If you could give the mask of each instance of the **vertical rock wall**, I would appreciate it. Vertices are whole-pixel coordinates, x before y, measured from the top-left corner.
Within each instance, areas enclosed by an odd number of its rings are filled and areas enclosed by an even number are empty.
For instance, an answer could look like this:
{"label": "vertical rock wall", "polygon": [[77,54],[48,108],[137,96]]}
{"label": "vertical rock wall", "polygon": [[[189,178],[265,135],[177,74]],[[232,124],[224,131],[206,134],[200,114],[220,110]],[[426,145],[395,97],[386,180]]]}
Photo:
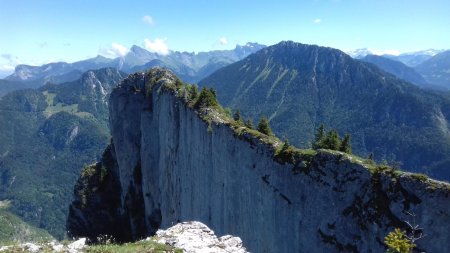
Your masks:
{"label": "vertical rock wall", "polygon": [[[384,252],[383,239],[394,227],[405,228],[408,217],[405,211],[415,212],[416,219],[428,236],[418,242],[418,247],[429,252],[445,252],[450,246],[449,234],[450,228],[450,185],[403,174],[394,176],[380,171],[372,172],[355,158],[338,152],[320,151],[300,170],[289,164],[281,164],[273,160],[273,148],[251,136],[239,136],[228,126],[219,122],[207,123],[166,85],[175,83],[176,79],[171,73],[161,69],[154,69],[146,74],[135,74],[113,91],[110,100],[110,121],[117,167],[118,186],[121,190],[119,212],[110,214],[118,216],[117,221],[125,221],[130,237],[136,239],[154,233],[158,227],[165,228],[181,221],[197,220],[209,225],[218,235],[231,234],[241,237],[250,252]],[[81,224],[78,220],[92,220],[90,224],[95,223],[102,224],[103,220],[94,218],[97,211],[72,204],[70,218],[67,226],[73,235],[84,235],[90,226]],[[99,199],[100,191],[89,196],[87,203],[91,199]],[[150,79],[155,83],[150,89]]]}

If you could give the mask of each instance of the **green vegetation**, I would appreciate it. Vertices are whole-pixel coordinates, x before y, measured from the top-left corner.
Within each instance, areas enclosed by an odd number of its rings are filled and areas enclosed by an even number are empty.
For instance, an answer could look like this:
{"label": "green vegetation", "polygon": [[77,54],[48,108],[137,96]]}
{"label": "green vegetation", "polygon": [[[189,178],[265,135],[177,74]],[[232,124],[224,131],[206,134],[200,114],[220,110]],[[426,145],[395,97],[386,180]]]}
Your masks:
{"label": "green vegetation", "polygon": [[243,120],[242,119],[241,114],[239,109],[237,109],[234,114],[233,117],[234,120],[238,122]]}
{"label": "green vegetation", "polygon": [[196,101],[198,98],[199,93],[198,90],[198,86],[196,85],[191,85],[193,86],[188,86],[188,90],[189,98],[191,101]]}
{"label": "green vegetation", "polygon": [[348,134],[345,134],[343,139],[339,147],[339,151],[344,152],[350,154],[352,153],[351,143],[350,138],[350,134],[346,133]]}
{"label": "green vegetation", "polygon": [[[81,204],[83,207],[87,205],[88,198],[103,187],[105,181],[108,175],[108,171],[101,162],[96,164],[88,165],[82,169],[80,177],[77,182],[76,187],[77,194],[80,198]],[[104,158],[106,152],[109,152],[106,150],[103,156]]]}
{"label": "green vegetation", "polygon": [[[267,117],[263,116],[258,125],[258,130],[253,128],[252,120],[244,120],[239,109],[231,116],[229,109],[223,109],[221,105],[217,102],[215,92],[205,88],[208,97],[214,98],[214,102],[211,106],[195,107],[199,98],[195,94],[196,86],[184,83],[183,85],[169,85],[170,90],[175,91],[176,96],[182,98],[189,108],[196,109],[200,116],[208,125],[208,132],[213,132],[212,125],[218,122],[228,125],[233,129],[235,134],[240,138],[253,143],[261,142],[272,147],[274,151],[274,159],[281,164],[289,163],[294,165],[293,171],[308,173],[311,161],[317,153],[317,149],[329,149],[329,152],[342,156],[342,152],[346,153],[346,157],[353,162],[361,164],[370,172],[374,175],[382,173],[390,176],[395,180],[404,173],[399,170],[399,166],[397,163],[377,165],[370,153],[367,159],[362,158],[352,154],[351,139],[350,134],[345,134],[342,140],[336,130],[325,131],[323,124],[316,130],[315,139],[312,145],[314,149],[300,149],[291,145],[287,139],[283,142],[273,134],[269,125]],[[427,183],[430,190],[441,189],[450,190],[447,184],[432,183],[426,176],[422,174],[408,173],[409,177]]]}
{"label": "green vegetation", "polygon": [[326,149],[335,150],[351,154],[352,152],[350,140],[350,135],[346,134],[342,140],[339,136],[339,135],[336,130],[332,129],[327,133],[325,133],[325,129],[323,124],[322,123],[316,131],[315,138],[315,139],[313,143],[312,144],[313,149]]}
{"label": "green vegetation", "polygon": [[[150,238],[145,240],[129,243],[119,244],[113,243],[109,240],[99,244],[86,245],[84,248],[77,250],[77,252],[84,253],[180,253],[184,252],[180,249],[177,249],[165,244],[159,243],[155,240],[157,238]],[[6,253],[30,252],[25,245],[21,245],[17,242],[14,243],[7,243],[4,245],[10,245],[7,249],[0,251]],[[53,248],[52,244],[44,241],[38,241],[37,245],[39,248],[39,252],[50,253],[55,251]],[[67,246],[73,242],[69,241],[63,241],[56,244],[61,246],[62,250],[61,252],[70,252]]]}
{"label": "green vegetation", "polygon": [[66,112],[72,114],[73,114],[82,118],[95,117],[91,113],[87,112],[80,111],[78,107],[80,106],[77,104],[72,104],[68,105],[61,103],[55,103],[54,101],[56,95],[58,95],[54,93],[50,93],[47,91],[42,92],[42,93],[45,97],[47,104],[47,106],[44,112],[44,115],[48,118],[53,115],[59,112]]}
{"label": "green vegetation", "polygon": [[273,134],[269,124],[269,122],[266,116],[262,116],[262,117],[259,122],[258,125],[257,129],[262,133],[268,135],[268,136],[272,136]]}
{"label": "green vegetation", "polygon": [[108,253],[112,252],[117,253],[159,253],[167,253],[171,252],[178,253],[184,252],[180,249],[175,249],[172,247],[164,244],[158,243],[152,239],[150,240],[145,240],[132,243],[118,244],[106,244],[92,245],[86,248],[83,252],[90,253]]}
{"label": "green vegetation", "polygon": [[415,242],[421,239],[425,236],[420,226],[416,224],[416,214],[408,212],[405,212],[412,218],[412,222],[406,220],[405,223],[407,224],[409,233],[398,228],[391,232],[386,236],[384,241],[388,248],[387,253],[412,253],[415,247],[416,247]]}
{"label": "green vegetation", "polygon": [[385,238],[385,243],[388,247],[387,253],[411,253],[415,246],[406,236],[406,232],[403,231],[397,228],[396,229],[388,234]]}
{"label": "green vegetation", "polygon": [[411,176],[413,178],[423,182],[427,181],[429,179],[427,175],[419,173],[412,173]]}
{"label": "green vegetation", "polygon": [[194,108],[197,109],[207,107],[213,107],[218,106],[218,102],[217,100],[215,91],[212,89],[207,88],[203,87],[200,93],[194,104]]}
{"label": "green vegetation", "polygon": [[[338,50],[310,45],[283,42],[266,48],[249,56],[246,60],[224,67],[201,81],[200,87],[209,85],[217,91],[219,100],[223,106],[229,107],[235,110],[239,108],[244,118],[258,119],[263,115],[270,117],[270,124],[275,134],[289,139],[290,143],[300,148],[308,148],[314,140],[314,132],[321,122],[342,134],[346,132],[351,133],[352,152],[365,158],[371,152],[375,161],[402,161],[404,169],[425,173],[434,178],[450,181],[450,143],[446,125],[450,116],[450,96],[440,93],[429,92],[389,75],[374,66],[352,59]],[[312,66],[322,66],[314,71],[310,71]],[[312,57],[318,53],[319,57]]]}
{"label": "green vegetation", "polygon": [[[67,217],[67,207],[72,200],[73,192],[73,187],[80,174],[81,168],[96,161],[101,155],[109,140],[107,98],[100,90],[95,90],[82,80],[68,83],[56,85],[47,85],[37,90],[23,90],[10,93],[4,96],[0,101],[0,199],[9,199],[11,203],[10,211],[31,225],[47,230],[51,234],[59,239],[63,238],[65,231],[65,224]],[[123,76],[109,71],[100,70],[95,71],[95,75],[107,91],[111,89],[106,87],[120,81]]]}
{"label": "green vegetation", "polygon": [[4,245],[11,244],[27,242],[39,242],[51,240],[52,238],[45,230],[39,229],[31,226],[18,217],[7,210],[10,205],[9,201],[0,201],[0,245]]}
{"label": "green vegetation", "polygon": [[244,122],[244,123],[247,128],[251,129],[255,128],[254,127],[253,123],[251,119],[249,119]]}

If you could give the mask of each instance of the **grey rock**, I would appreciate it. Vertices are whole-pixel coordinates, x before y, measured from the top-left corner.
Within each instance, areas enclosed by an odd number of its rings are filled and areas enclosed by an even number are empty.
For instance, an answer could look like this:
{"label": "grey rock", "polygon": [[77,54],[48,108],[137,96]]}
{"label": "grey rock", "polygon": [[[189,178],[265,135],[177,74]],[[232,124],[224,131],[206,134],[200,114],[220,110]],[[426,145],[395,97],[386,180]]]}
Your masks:
{"label": "grey rock", "polygon": [[[377,172],[357,158],[338,152],[322,150],[298,167],[292,164],[275,162],[273,147],[250,136],[239,136],[227,125],[218,121],[207,123],[200,118],[198,112],[188,107],[185,102],[165,86],[175,83],[176,77],[171,73],[161,69],[154,69],[146,74],[134,74],[113,91],[110,100],[110,123],[114,143],[115,177],[120,194],[118,213],[110,211],[110,218],[106,222],[125,222],[124,229],[131,229],[131,239],[138,239],[182,221],[197,220],[207,225],[219,235],[229,234],[240,236],[250,252],[385,252],[384,237],[395,228],[406,228],[407,211],[415,213],[417,222],[428,236],[417,242],[418,249],[432,253],[446,252],[450,247],[449,233],[450,229],[450,186],[445,183],[416,177],[406,173],[394,175],[381,171]],[[105,208],[95,210],[88,198],[87,207],[82,208],[73,204],[69,217],[68,228],[73,235],[83,236],[104,223],[98,214],[108,212]],[[90,197],[97,205],[107,193],[100,190]],[[159,80],[152,87],[146,85],[150,79]],[[84,226],[81,221],[91,221]]]}
{"label": "grey rock", "polygon": [[156,241],[160,243],[167,244],[180,249],[187,253],[200,253],[198,252],[207,253],[247,253],[245,247],[243,247],[242,240],[238,237],[234,237],[230,235],[223,236],[219,238],[215,235],[213,231],[204,224],[196,221],[191,221],[189,222],[183,222],[176,225],[165,230],[158,230],[156,233]]}

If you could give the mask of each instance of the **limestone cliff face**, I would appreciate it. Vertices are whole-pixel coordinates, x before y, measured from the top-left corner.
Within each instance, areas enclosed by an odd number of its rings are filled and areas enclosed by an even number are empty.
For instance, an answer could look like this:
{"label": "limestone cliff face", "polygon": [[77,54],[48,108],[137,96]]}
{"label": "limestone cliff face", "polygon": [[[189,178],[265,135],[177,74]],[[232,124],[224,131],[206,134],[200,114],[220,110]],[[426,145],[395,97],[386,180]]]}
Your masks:
{"label": "limestone cliff face", "polygon": [[209,123],[201,119],[199,112],[190,108],[174,87],[176,76],[162,69],[154,69],[146,73],[132,75],[113,91],[110,98],[110,120],[113,142],[109,149],[110,157],[93,167],[96,175],[106,172],[102,180],[88,180],[81,177],[77,185],[75,199],[71,206],[67,227],[72,236],[89,236],[94,239],[97,234],[111,234],[119,240],[134,240],[156,232],[157,228],[166,228],[181,221],[197,220],[206,224],[219,235],[232,234],[240,237],[251,252],[384,252],[383,239],[394,227],[406,228],[407,211],[415,213],[417,222],[428,236],[417,242],[418,248],[427,252],[446,252],[450,247],[449,233],[450,229],[450,185],[404,173],[396,173],[364,164],[356,158],[337,152],[321,151],[294,165],[275,161],[273,147],[248,134],[239,135],[227,124],[207,111],[213,120]]}

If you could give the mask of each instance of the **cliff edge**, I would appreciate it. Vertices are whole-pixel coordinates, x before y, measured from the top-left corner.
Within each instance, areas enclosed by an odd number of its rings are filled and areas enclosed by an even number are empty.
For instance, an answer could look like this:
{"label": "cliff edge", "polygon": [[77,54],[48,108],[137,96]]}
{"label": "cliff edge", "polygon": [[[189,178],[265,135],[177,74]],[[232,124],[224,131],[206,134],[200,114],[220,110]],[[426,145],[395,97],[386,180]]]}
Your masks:
{"label": "cliff edge", "polygon": [[363,159],[336,151],[322,150],[297,150],[292,159],[281,159],[276,150],[281,146],[278,139],[239,125],[219,110],[207,107],[196,108],[190,96],[193,88],[180,82],[176,76],[164,69],[156,68],[147,72],[130,75],[111,93],[109,105],[112,140],[99,163],[85,168],[75,187],[75,198],[70,207],[67,227],[70,236],[86,236],[94,239],[101,234],[111,235],[120,241],[136,240],[155,233],[160,228],[166,228],[181,221],[198,220],[209,226],[219,235],[232,234],[240,237],[250,252],[385,252],[384,237],[395,228],[407,229],[408,212],[416,214],[415,219],[427,236],[417,242],[417,249],[428,252],[444,252],[450,248],[449,234],[450,228],[450,184],[432,180],[420,175],[400,172],[385,166],[378,166]]}

